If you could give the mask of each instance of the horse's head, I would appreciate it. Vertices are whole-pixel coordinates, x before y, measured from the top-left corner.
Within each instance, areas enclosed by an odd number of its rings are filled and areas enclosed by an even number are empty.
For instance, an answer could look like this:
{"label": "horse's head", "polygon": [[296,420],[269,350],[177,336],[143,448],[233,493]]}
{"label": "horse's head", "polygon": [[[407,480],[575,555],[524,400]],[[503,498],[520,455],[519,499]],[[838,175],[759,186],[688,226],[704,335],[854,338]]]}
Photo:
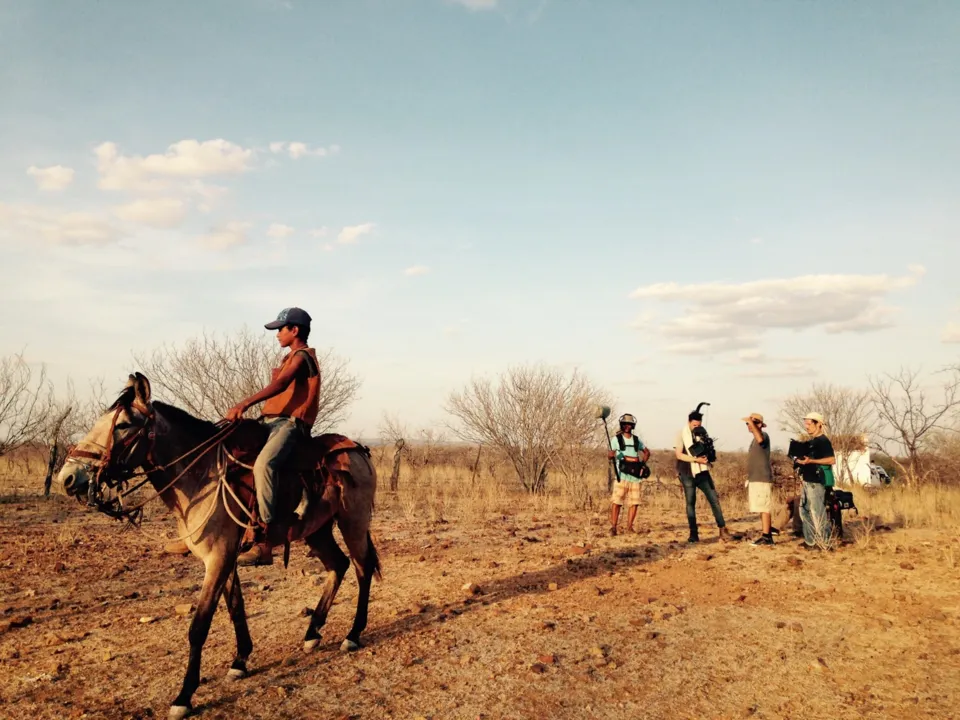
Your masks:
{"label": "horse's head", "polygon": [[114,489],[137,469],[148,461],[152,445],[154,412],[152,406],[149,380],[139,372],[129,376],[127,384],[116,400],[100,417],[89,432],[69,452],[57,479],[64,492],[81,500],[86,497],[93,502],[103,493],[103,486]]}

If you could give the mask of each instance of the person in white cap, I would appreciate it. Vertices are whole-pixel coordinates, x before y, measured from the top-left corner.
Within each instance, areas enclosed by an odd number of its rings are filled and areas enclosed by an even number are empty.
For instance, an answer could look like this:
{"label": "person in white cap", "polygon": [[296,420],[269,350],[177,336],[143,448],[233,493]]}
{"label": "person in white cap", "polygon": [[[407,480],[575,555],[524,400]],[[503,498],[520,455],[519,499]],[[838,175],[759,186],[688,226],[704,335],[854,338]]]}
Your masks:
{"label": "person in white cap", "polygon": [[748,450],[748,495],[750,512],[761,513],[762,536],[751,544],[756,546],[773,545],[771,522],[772,488],[771,443],[768,433],[762,430],[767,426],[761,413],[752,413],[743,419],[753,439]]}
{"label": "person in white cap", "polygon": [[836,461],[832,444],[825,434],[823,416],[817,412],[811,412],[804,416],[804,427],[809,437],[808,446],[808,456],[802,457],[796,459],[802,481],[800,508],[800,514],[803,526],[804,547],[809,550],[817,550],[826,541],[828,530],[828,520],[825,507],[825,496],[826,492],[824,466],[834,466]]}

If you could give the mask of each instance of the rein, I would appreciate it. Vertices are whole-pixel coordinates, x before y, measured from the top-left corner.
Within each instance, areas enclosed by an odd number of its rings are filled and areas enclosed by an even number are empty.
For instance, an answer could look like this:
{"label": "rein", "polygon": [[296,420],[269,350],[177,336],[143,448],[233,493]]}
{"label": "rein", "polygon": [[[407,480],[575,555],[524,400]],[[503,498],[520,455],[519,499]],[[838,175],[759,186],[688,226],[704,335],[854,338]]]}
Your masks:
{"label": "rein", "polygon": [[[119,414],[124,408],[120,405],[114,412],[106,446],[102,452],[74,449],[67,454],[66,460],[78,460],[84,465],[95,470],[88,492],[87,503],[107,515],[119,520],[126,520],[138,528],[142,520],[142,510],[145,505],[173,487],[188,471],[215,447],[225,450],[221,442],[238,427],[238,423],[230,423],[213,435],[169,462],[161,465],[156,463],[154,456],[155,442],[155,430],[149,425],[155,421],[155,413],[151,407],[131,405],[145,416],[145,420],[132,435],[123,439],[115,446],[113,440]],[[146,461],[151,466],[144,472],[121,471],[122,477],[110,478],[107,473],[115,456],[115,449],[129,452],[145,435],[150,444],[146,454]],[[124,507],[124,498],[148,483],[153,473],[164,472],[201,449],[199,454],[167,484],[152,496],[137,504],[129,507]],[[218,482],[226,486],[222,452],[218,458],[220,469]],[[109,500],[104,497],[103,487],[117,490],[117,497]],[[143,477],[141,481],[129,488],[125,487],[129,479]],[[184,537],[194,534],[195,530]]]}

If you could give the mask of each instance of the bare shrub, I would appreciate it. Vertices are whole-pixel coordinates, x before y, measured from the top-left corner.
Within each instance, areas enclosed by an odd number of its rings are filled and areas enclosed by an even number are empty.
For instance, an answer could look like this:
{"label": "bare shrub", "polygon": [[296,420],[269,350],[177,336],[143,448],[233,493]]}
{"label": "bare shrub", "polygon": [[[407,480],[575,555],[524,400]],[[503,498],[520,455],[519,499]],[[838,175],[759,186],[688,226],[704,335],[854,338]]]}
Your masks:
{"label": "bare shrub", "polygon": [[[133,358],[146,376],[150,378],[155,393],[199,417],[214,421],[223,418],[227,410],[245,397],[252,395],[270,382],[272,369],[278,367],[284,354],[270,334],[254,333],[245,327],[236,333],[220,337],[206,333],[185,342],[182,347],[161,346],[148,355],[135,353]],[[360,381],[347,371],[347,362],[329,351],[322,353],[317,351],[322,376],[319,412],[313,430],[314,434],[328,432],[345,419],[346,411],[359,389]],[[259,411],[259,405],[248,411],[247,416],[255,417]]]}
{"label": "bare shrub", "polygon": [[609,404],[604,393],[575,370],[569,378],[559,371],[541,366],[514,367],[503,373],[496,384],[487,379],[472,379],[462,391],[451,393],[444,409],[461,423],[454,431],[465,441],[497,448],[506,456],[523,488],[531,492],[541,492],[546,488],[548,468],[551,462],[568,449],[588,446],[597,442],[598,424],[593,412],[596,404]]}
{"label": "bare shrub", "polygon": [[46,369],[43,365],[35,372],[22,353],[0,358],[0,457],[24,447],[43,441],[45,432],[48,428],[54,404],[53,387],[46,375]]}
{"label": "bare shrub", "polygon": [[898,372],[871,379],[873,405],[880,422],[877,434],[883,440],[901,449],[907,456],[909,471],[901,465],[902,475],[911,485],[925,477],[925,471],[922,454],[926,442],[938,431],[949,431],[951,418],[960,406],[960,370],[953,368],[947,371],[947,378],[936,391],[937,398],[932,400],[918,379],[918,371],[901,367]]}

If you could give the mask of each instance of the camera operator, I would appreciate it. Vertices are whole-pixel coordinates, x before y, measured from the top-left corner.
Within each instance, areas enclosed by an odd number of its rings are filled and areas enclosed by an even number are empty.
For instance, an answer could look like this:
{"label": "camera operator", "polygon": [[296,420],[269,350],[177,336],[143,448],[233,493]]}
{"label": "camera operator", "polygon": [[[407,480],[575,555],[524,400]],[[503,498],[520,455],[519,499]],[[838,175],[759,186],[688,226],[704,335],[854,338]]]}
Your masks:
{"label": "camera operator", "polygon": [[699,542],[698,526],[696,516],[696,491],[698,487],[709,502],[719,530],[719,538],[721,542],[730,541],[731,537],[726,525],[713,480],[710,474],[710,466],[706,455],[694,456],[690,454],[690,448],[694,446],[693,430],[701,426],[703,417],[699,411],[693,411],[688,416],[688,422],[681,430],[675,442],[675,451],[679,478],[684,490],[686,505],[686,511],[690,534],[687,542],[692,543]]}
{"label": "camera operator", "polygon": [[743,418],[749,431],[753,437],[748,452],[748,495],[750,512],[761,513],[762,536],[752,544],[758,546],[773,545],[771,524],[772,488],[771,446],[769,435],[762,430],[766,425],[761,414],[752,412],[748,417]]}
{"label": "camera operator", "polygon": [[803,526],[804,547],[809,550],[817,550],[826,540],[829,531],[825,503],[826,488],[823,467],[835,465],[835,459],[833,447],[824,430],[824,418],[820,413],[810,412],[804,418],[804,426],[809,439],[806,443],[807,455],[796,459],[802,481],[800,508],[800,514]]}

